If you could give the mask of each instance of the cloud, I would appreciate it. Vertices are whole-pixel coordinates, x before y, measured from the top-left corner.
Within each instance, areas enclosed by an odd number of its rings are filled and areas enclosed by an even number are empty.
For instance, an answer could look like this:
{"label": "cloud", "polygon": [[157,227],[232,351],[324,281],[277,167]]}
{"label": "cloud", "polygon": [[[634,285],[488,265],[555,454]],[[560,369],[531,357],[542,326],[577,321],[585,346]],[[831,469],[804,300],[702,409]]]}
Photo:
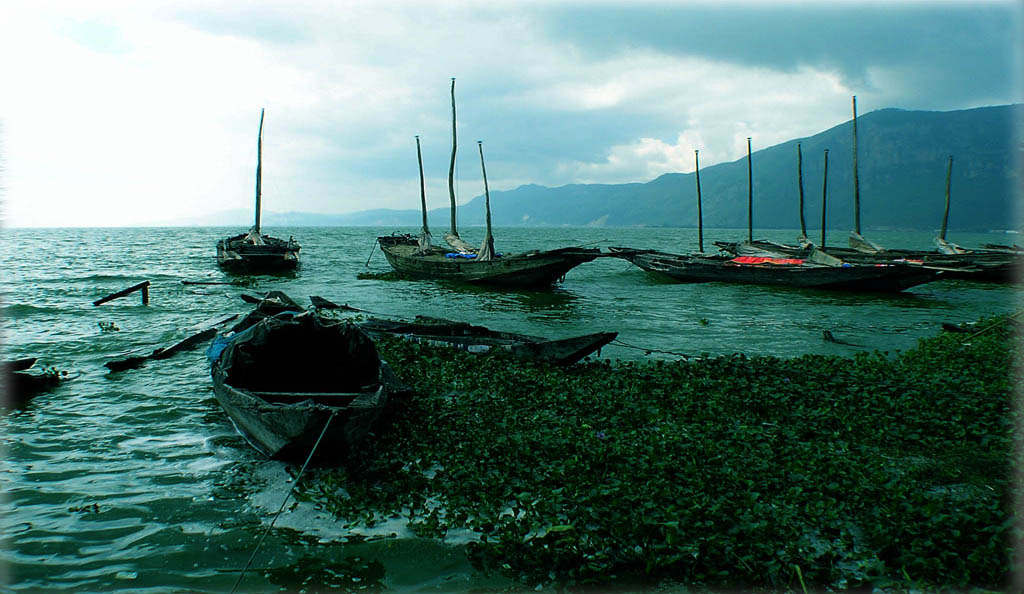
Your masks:
{"label": "cloud", "polygon": [[449,80],[457,76],[460,202],[482,193],[476,139],[484,140],[490,189],[508,189],[524,183],[554,184],[645,181],[669,171],[692,171],[692,149],[700,148],[702,167],[743,157],[749,135],[756,149],[817,132],[850,119],[849,95],[857,94],[861,113],[884,107],[954,109],[1015,100],[1009,73],[1018,10],[1007,4],[864,6],[821,7],[816,4],[659,4],[567,3],[325,2],[201,2],[17,4],[0,25],[0,51],[19,58],[0,63],[6,221],[16,225],[104,225],[168,219],[252,206],[258,109],[265,106],[264,177],[267,209],[278,211],[348,212],[370,208],[417,208],[418,184],[414,136],[421,135],[430,205],[446,203],[451,134]]}
{"label": "cloud", "polygon": [[[863,88],[872,83],[871,69],[885,68],[905,74],[916,73],[917,86],[898,96],[906,103],[898,107],[921,109],[950,109],[967,102],[1003,97],[1005,102],[1015,91],[1013,75],[1020,46],[1021,6],[1017,2],[814,3],[727,3],[713,4],[702,3],[619,5],[555,4],[544,11],[543,23],[550,36],[569,40],[578,50],[598,59],[645,47],[668,55],[705,56],[715,61],[792,72],[805,67],[835,71],[846,86]],[[951,84],[970,71],[973,84],[959,85]]]}

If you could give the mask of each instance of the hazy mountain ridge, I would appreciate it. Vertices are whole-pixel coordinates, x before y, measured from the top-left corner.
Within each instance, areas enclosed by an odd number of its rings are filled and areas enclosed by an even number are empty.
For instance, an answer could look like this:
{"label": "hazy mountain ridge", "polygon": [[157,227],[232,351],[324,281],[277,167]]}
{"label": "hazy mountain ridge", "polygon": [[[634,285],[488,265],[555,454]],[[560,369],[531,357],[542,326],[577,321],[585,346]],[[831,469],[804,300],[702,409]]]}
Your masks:
{"label": "hazy mountain ridge", "polygon": [[[945,197],[945,177],[949,155],[954,158],[949,229],[980,230],[1018,228],[1014,194],[1021,186],[1014,132],[1024,117],[1024,106],[1014,105],[945,112],[884,109],[858,117],[858,163],[861,203],[861,221],[863,229],[938,229],[941,223]],[[496,226],[647,226],[696,227],[697,221],[695,174],[668,173],[646,183],[606,184],[574,184],[556,187],[525,185],[512,190],[491,192],[492,219]],[[758,228],[799,228],[797,157],[797,143],[801,143],[803,159],[804,214],[808,230],[821,228],[823,153],[828,148],[827,226],[832,231],[853,228],[852,120],[817,134],[753,152],[753,227]],[[700,172],[704,225],[717,228],[745,228],[747,224],[747,163],[745,158],[704,168]],[[416,207],[405,210],[376,209],[347,214],[263,213],[266,226],[419,226],[422,217]],[[253,213],[239,210],[167,224],[248,225]],[[483,195],[459,207],[459,225],[471,226],[484,223]],[[447,227],[447,207],[432,209],[428,216],[435,226]],[[410,205],[418,204],[418,196],[410,196]]]}

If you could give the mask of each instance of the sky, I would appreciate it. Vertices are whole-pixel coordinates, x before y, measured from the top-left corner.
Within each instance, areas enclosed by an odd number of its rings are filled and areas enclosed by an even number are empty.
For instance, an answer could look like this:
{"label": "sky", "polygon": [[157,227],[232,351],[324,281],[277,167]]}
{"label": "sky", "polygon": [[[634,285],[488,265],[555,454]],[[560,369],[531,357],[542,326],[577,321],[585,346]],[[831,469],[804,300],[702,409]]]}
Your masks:
{"label": "sky", "polygon": [[112,226],[157,224],[253,206],[260,109],[266,109],[263,136],[263,205],[266,212],[346,213],[376,208],[417,209],[420,199],[415,137],[421,138],[428,207],[445,207],[451,143],[451,78],[456,78],[458,138],[457,197],[461,204],[484,192],[477,141],[482,141],[490,190],[508,190],[523,185],[647,182],[665,173],[693,171],[695,150],[699,148],[701,168],[745,157],[747,136],[756,150],[826,130],[852,118],[851,96],[857,95],[858,116],[877,109],[952,110],[1021,102],[1022,3],[1014,1],[649,2],[573,1],[191,1],[43,1],[6,3],[0,25],[0,226]]}

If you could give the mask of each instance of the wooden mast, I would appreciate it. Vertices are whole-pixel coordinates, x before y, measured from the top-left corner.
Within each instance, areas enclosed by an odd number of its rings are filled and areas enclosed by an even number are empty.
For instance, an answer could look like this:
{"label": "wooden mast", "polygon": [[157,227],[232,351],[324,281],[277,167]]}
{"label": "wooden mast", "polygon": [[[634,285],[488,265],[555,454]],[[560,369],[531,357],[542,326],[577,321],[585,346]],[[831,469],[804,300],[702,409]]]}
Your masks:
{"label": "wooden mast", "polygon": [[451,80],[452,129],[452,149],[450,163],[448,183],[450,199],[450,233],[458,238],[456,218],[456,199],[454,187],[454,174],[456,159],[457,143],[456,124],[455,85],[455,79],[454,76]]}
{"label": "wooden mast", "polygon": [[485,238],[478,255],[478,260],[488,261],[493,259],[494,252],[489,194],[488,186],[482,148],[482,141],[478,141],[478,146],[480,155],[483,178],[485,189],[485,193],[486,231]]}
{"label": "wooden mast", "polygon": [[264,115],[264,109],[261,107],[261,114],[258,137],[258,146],[255,193],[256,194],[255,207],[255,217],[254,230],[258,235],[261,231],[261,166],[262,144],[262,131]]}
{"label": "wooden mast", "polygon": [[798,143],[798,176],[799,198],[799,216],[801,232],[801,238],[807,238],[806,224],[804,212],[804,191],[802,171],[802,152],[801,143]]}
{"label": "wooden mast", "polygon": [[748,152],[748,242],[752,244],[752,171],[751,148],[751,138],[747,136]]}
{"label": "wooden mast", "polygon": [[421,194],[422,225],[422,229],[419,243],[420,251],[424,252],[428,250],[430,246],[430,234],[427,217],[427,210],[425,194],[425,184],[420,143],[420,138],[417,134],[416,139],[417,155],[419,170]]}
{"label": "wooden mast", "polygon": [[699,173],[699,150],[695,150],[695,167],[696,181],[697,203],[698,231],[699,252],[703,253],[702,208],[701,188]]}
{"label": "wooden mast", "polygon": [[855,219],[855,231],[859,236],[861,233],[860,206],[859,178],[858,171],[858,145],[857,122],[856,96],[853,96],[852,104],[853,106],[853,173],[854,195]]}
{"label": "wooden mast", "polygon": [[823,178],[822,192],[821,237],[821,248],[824,249],[826,245],[826,214],[827,192],[828,157],[829,149],[824,149],[824,155]]}
{"label": "wooden mast", "polygon": [[948,218],[950,207],[951,179],[951,175],[953,163],[953,156],[950,155],[948,164],[946,180],[945,207],[940,234],[940,237],[944,242],[946,238]]}

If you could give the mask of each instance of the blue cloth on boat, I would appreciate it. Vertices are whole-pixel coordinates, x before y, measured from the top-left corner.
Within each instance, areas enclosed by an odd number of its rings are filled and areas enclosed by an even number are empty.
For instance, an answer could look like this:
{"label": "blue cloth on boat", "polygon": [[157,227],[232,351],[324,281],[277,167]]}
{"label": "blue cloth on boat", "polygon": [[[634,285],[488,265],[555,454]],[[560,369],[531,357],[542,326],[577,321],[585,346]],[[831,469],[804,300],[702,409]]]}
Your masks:
{"label": "blue cloth on boat", "polygon": [[221,354],[231,343],[237,335],[226,337],[222,335],[217,335],[206,351],[206,356],[211,363],[219,359]]}
{"label": "blue cloth on boat", "polygon": [[473,259],[477,257],[478,254],[453,252],[449,252],[445,254],[445,258],[458,258]]}

